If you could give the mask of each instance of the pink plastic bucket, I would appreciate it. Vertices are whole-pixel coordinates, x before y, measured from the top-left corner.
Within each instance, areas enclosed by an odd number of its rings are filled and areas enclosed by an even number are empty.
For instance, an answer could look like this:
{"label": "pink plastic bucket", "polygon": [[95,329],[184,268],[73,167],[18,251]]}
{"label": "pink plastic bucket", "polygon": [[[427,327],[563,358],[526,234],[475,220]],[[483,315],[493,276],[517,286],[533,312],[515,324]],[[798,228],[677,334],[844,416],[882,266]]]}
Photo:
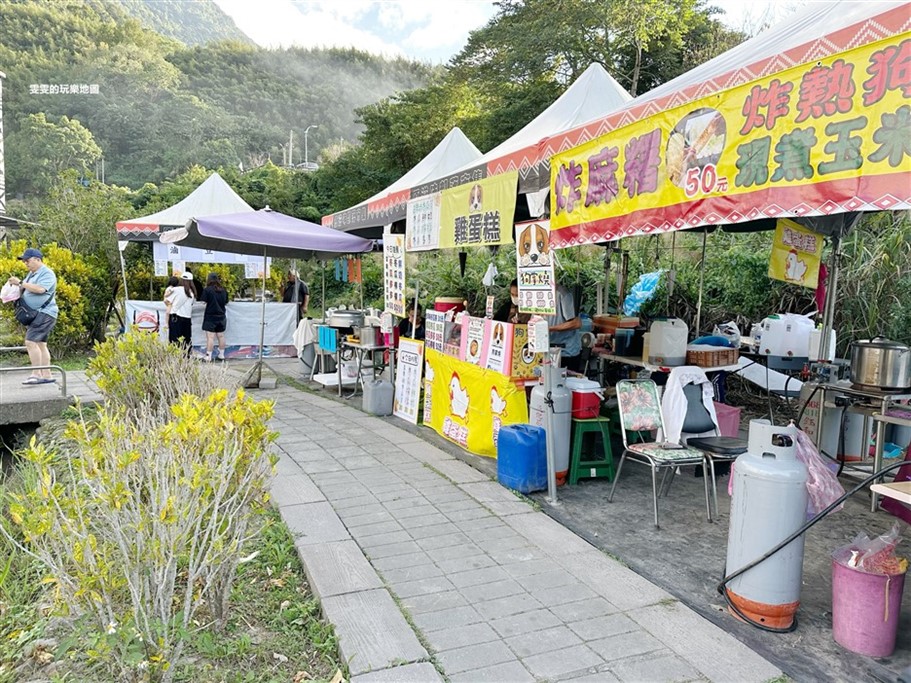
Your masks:
{"label": "pink plastic bucket", "polygon": [[905,575],[887,575],[867,573],[847,566],[833,558],[833,635],[836,642],[847,649],[860,654],[875,657],[886,657],[891,655],[895,648]]}

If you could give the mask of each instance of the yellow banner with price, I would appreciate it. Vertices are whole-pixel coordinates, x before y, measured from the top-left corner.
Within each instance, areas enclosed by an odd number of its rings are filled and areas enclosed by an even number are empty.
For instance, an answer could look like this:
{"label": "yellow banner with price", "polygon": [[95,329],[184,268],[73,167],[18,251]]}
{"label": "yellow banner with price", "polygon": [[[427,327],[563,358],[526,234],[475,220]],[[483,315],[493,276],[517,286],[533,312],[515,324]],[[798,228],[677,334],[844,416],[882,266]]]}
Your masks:
{"label": "yellow banner with price", "polygon": [[442,201],[440,211],[440,231],[439,248],[445,248],[507,244],[513,243],[512,231],[517,194],[518,172],[513,171],[462,185],[442,191]]}
{"label": "yellow banner with price", "polygon": [[832,214],[855,210],[911,209],[911,33],[905,33],[779,72],[631,123],[551,158],[551,232],[557,246],[609,241],[630,235],[656,233],[706,225],[744,222],[757,219]]}
{"label": "yellow banner with price", "polygon": [[428,348],[426,353],[424,422],[442,436],[479,455],[496,457],[499,432],[502,426],[528,422],[528,411],[524,389],[513,384],[508,377]]}

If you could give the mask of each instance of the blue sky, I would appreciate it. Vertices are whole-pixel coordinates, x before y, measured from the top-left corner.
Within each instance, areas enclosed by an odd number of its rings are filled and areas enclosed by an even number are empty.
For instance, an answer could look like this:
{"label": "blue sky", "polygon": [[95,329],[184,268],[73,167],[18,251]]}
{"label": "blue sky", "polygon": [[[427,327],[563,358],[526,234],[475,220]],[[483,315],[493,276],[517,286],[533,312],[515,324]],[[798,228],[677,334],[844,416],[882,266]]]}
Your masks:
{"label": "blue sky", "polygon": [[[484,0],[336,0],[332,2],[316,0],[214,0],[257,44],[268,47],[297,45],[307,47],[353,46],[374,53],[389,56],[404,56],[432,63],[445,63],[464,46],[470,32],[484,25],[495,13],[494,3]],[[713,4],[725,10],[722,20],[736,28],[754,29],[765,20],[779,20],[798,7],[796,0],[714,0]]]}

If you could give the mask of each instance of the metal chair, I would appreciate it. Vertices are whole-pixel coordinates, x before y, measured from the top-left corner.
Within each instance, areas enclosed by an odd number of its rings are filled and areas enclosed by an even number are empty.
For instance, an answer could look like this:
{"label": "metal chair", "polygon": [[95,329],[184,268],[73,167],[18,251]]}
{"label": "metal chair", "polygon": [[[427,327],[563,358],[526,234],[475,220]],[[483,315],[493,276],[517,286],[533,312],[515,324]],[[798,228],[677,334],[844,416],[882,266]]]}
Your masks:
{"label": "metal chair", "polygon": [[[625,460],[636,462],[649,466],[651,472],[655,527],[659,529],[657,470],[665,469],[662,481],[662,494],[667,495],[674,476],[668,479],[668,473],[681,466],[698,465],[708,468],[707,459],[703,452],[692,447],[666,443],[663,439],[664,424],[656,386],[652,380],[621,380],[616,386],[622,436],[624,448],[608,498],[611,503]],[[656,432],[656,441],[629,444],[628,432]],[[704,489],[707,521],[712,521],[708,483],[704,477]]]}

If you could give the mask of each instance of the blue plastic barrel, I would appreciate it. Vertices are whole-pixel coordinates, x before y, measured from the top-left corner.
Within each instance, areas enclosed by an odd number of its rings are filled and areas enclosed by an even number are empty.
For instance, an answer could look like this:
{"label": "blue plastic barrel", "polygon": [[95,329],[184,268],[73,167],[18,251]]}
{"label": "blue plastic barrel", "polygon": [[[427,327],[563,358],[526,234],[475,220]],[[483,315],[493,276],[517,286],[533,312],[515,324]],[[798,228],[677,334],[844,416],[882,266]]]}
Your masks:
{"label": "blue plastic barrel", "polygon": [[497,477],[499,483],[511,489],[524,493],[547,489],[547,469],[545,431],[543,427],[526,424],[517,424],[501,427],[497,443]]}

